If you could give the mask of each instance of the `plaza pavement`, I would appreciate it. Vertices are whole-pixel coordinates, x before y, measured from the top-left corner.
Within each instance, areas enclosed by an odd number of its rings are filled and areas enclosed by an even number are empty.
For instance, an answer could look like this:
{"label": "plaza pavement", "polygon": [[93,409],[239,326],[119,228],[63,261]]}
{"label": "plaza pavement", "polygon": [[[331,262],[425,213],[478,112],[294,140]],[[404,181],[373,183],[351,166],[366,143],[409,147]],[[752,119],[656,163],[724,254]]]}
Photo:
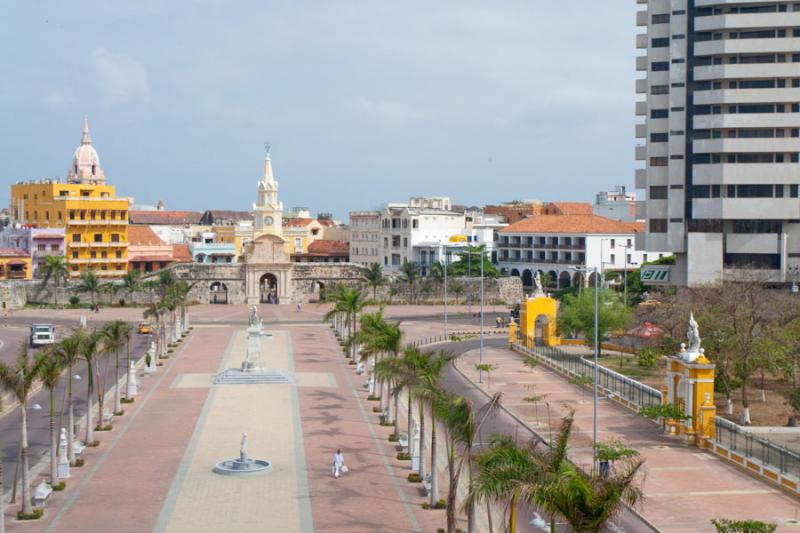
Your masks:
{"label": "plaza pavement", "polygon": [[[598,438],[601,442],[616,437],[638,451],[645,461],[643,472],[644,503],[637,510],[663,532],[715,531],[710,522],[711,518],[756,519],[778,524],[778,531],[800,531],[797,523],[798,501],[769,484],[756,479],[734,466],[700,449],[686,446],[681,441],[668,437],[652,422],[613,402],[601,399],[599,403]],[[557,431],[560,420],[570,410],[575,410],[575,419],[570,446],[570,458],[587,468],[591,467],[593,412],[591,388],[587,387],[582,391],[561,376],[541,365],[532,370],[524,366],[521,355],[502,348],[486,348],[483,361],[498,366],[480,387],[490,393],[501,391],[503,405],[541,434]],[[475,365],[478,361],[478,350],[470,350],[458,360],[458,369],[476,385],[478,377]],[[543,396],[535,405],[524,399],[534,395]]]}
{"label": "plaza pavement", "polygon": [[[211,386],[211,377],[225,366],[238,366],[245,352],[244,330],[249,312],[246,306],[194,306],[190,311],[194,330],[155,375],[140,377],[141,389],[135,403],[125,406],[126,415],[114,420],[114,431],[98,433],[102,444],[85,452],[86,466],[73,469],[65,491],[51,495],[42,520],[20,524],[12,518],[19,505],[6,508],[6,531],[283,531],[433,531],[444,525],[444,511],[423,511],[420,485],[407,483],[408,464],[395,459],[397,448],[386,440],[392,429],[379,426],[362,381],[344,359],[329,326],[319,322],[324,309],[298,312],[291,306],[259,306],[266,330],[275,333],[274,341],[262,344],[271,365],[295,372],[297,385]],[[214,461],[237,457],[241,432],[248,431],[250,456],[273,461],[273,470],[262,478],[232,479],[211,474]],[[329,469],[336,447],[342,449],[351,472],[335,481]],[[140,317],[141,309],[110,309],[102,311],[103,319]],[[47,310],[26,310],[27,319],[47,317]],[[405,309],[404,316],[418,316],[420,310]]]}

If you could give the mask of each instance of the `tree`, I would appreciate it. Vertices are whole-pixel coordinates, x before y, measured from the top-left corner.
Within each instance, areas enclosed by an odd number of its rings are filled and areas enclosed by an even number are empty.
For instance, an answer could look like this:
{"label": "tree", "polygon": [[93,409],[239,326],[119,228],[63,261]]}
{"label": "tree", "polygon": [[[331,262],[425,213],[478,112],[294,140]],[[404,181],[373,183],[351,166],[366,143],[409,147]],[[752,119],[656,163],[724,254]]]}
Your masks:
{"label": "tree", "polygon": [[[95,444],[94,433],[93,408],[93,401],[95,389],[94,382],[95,367],[97,362],[97,358],[102,354],[104,349],[103,344],[106,335],[101,331],[95,331],[85,336],[81,345],[80,356],[87,364],[87,401],[85,442],[87,446],[91,446]],[[101,388],[100,394],[99,417],[99,424],[102,424],[103,410],[102,399],[104,395]]]}
{"label": "tree", "polygon": [[480,262],[483,261],[484,273],[484,278],[498,278],[500,274],[495,265],[492,263],[485,245],[467,246],[467,248],[457,253],[458,260],[450,264],[448,268],[448,274],[455,276],[465,276],[472,277],[480,274]]}
{"label": "tree", "polygon": [[96,305],[96,296],[100,290],[100,282],[98,277],[93,270],[90,269],[85,271],[81,275],[80,280],[76,288],[77,292],[89,292],[91,296],[91,301],[92,305]]}
{"label": "tree", "polygon": [[[578,295],[566,295],[560,304],[557,319],[557,327],[559,334],[582,334],[587,341],[594,338],[595,319],[594,300],[594,291],[584,291]],[[601,344],[609,332],[622,329],[628,324],[631,316],[631,310],[624,306],[616,292],[606,289],[598,289],[598,338]],[[600,346],[598,346],[598,354],[600,351]]]}
{"label": "tree", "polygon": [[46,256],[45,261],[41,268],[43,275],[42,283],[46,288],[51,281],[54,287],[53,294],[53,302],[56,307],[58,304],[58,289],[64,282],[68,276],[65,256]]}
{"label": "tree", "polygon": [[399,270],[400,274],[399,279],[402,283],[406,284],[409,292],[409,298],[412,302],[416,302],[416,286],[420,276],[419,268],[417,264],[409,261],[405,261],[400,265]]}
{"label": "tree", "polygon": [[[466,398],[449,394],[443,394],[437,397],[434,403],[434,412],[445,428],[449,482],[446,510],[447,524],[447,533],[455,533],[455,513],[457,492],[461,471],[466,464],[470,486],[472,482],[473,465],[475,454],[474,449],[475,439],[480,433],[481,426],[489,416],[499,408],[501,394],[497,393],[482,407],[477,412]],[[475,521],[475,507],[471,501],[467,499],[468,532],[474,531]]]}
{"label": "tree", "polygon": [[55,390],[64,371],[61,361],[57,357],[53,350],[46,350],[37,355],[37,359],[36,363],[39,370],[39,377],[49,393],[49,418],[50,440],[50,484],[54,485],[58,482],[57,467],[57,457],[58,439],[55,421]]}
{"label": "tree", "polygon": [[71,464],[75,462],[74,443],[74,429],[75,425],[74,420],[73,383],[73,370],[75,365],[80,360],[82,347],[86,337],[85,330],[79,329],[71,335],[65,338],[55,345],[53,352],[54,356],[58,359],[62,367],[67,370],[67,391],[68,413],[68,429],[67,433],[68,439],[68,458]]}
{"label": "tree", "polygon": [[712,519],[711,522],[717,533],[772,533],[777,530],[777,524],[751,520],[736,521],[727,519]]}
{"label": "tree", "polygon": [[572,528],[576,533],[599,533],[622,508],[624,503],[634,505],[641,497],[641,491],[636,483],[636,477],[643,461],[636,458],[625,462],[624,466],[606,476],[590,475],[581,471],[566,459],[566,450],[572,427],[573,412],[562,420],[562,426],[558,435],[549,446],[547,451],[538,455],[539,469],[538,482],[526,491],[526,500],[540,505],[554,515],[560,515]]}
{"label": "tree", "polygon": [[342,284],[337,284],[330,293],[328,300],[333,303],[333,307],[324,315],[323,320],[328,321],[337,316],[343,315],[345,318],[345,326],[348,331],[348,336],[346,340],[349,350],[351,359],[355,360],[357,345],[356,339],[358,320],[358,315],[369,303],[364,297],[360,289],[354,288],[350,288]]}
{"label": "tree", "polygon": [[108,281],[110,282],[102,283],[99,288],[99,291],[108,295],[108,305],[111,306],[113,305],[113,301],[117,288],[116,283],[112,281]]}
{"label": "tree", "polygon": [[459,296],[465,292],[465,287],[463,283],[457,280],[453,280],[448,282],[448,291],[452,293],[455,297],[455,305],[459,305]]}
{"label": "tree", "polygon": [[120,355],[120,351],[127,341],[129,346],[130,333],[133,327],[128,323],[121,320],[115,320],[106,323],[102,331],[104,347],[105,351],[113,351],[115,355],[114,396],[114,414],[122,412],[119,387]]}
{"label": "tree", "polygon": [[[377,333],[373,346],[383,353],[390,357],[384,358],[375,365],[376,376],[382,383],[386,383],[390,390],[395,381],[400,376],[399,372],[395,372],[395,363],[390,359],[397,359],[402,349],[402,331],[399,324],[385,322]],[[399,420],[398,416],[399,400],[398,394],[393,394],[394,402],[394,416],[395,434],[399,434]],[[389,405],[386,406],[392,414]]]}
{"label": "tree", "polygon": [[492,500],[506,503],[508,511],[508,532],[512,533],[516,532],[517,514],[517,507],[521,497],[537,483],[539,478],[539,471],[535,450],[535,441],[524,447],[518,446],[510,436],[496,435],[490,439],[488,447],[476,456],[477,473],[469,488],[469,498],[476,504],[481,501]]}
{"label": "tree", "polygon": [[378,263],[372,263],[367,267],[363,267],[361,272],[362,278],[368,287],[372,288],[373,296],[373,300],[377,300],[377,289],[386,283],[386,279],[383,273],[381,265]]}
{"label": "tree", "polygon": [[21,419],[21,441],[20,445],[22,469],[22,502],[21,515],[30,516],[33,512],[31,496],[28,448],[27,415],[27,403],[34,383],[38,376],[39,370],[37,362],[31,358],[26,341],[22,341],[19,351],[14,363],[0,362],[0,387],[13,394],[20,405]]}
{"label": "tree", "polygon": [[139,279],[140,275],[139,271],[135,270],[132,270],[127,272],[123,275],[122,280],[122,285],[124,289],[127,293],[130,301],[132,301],[136,292],[140,290],[142,284]]}

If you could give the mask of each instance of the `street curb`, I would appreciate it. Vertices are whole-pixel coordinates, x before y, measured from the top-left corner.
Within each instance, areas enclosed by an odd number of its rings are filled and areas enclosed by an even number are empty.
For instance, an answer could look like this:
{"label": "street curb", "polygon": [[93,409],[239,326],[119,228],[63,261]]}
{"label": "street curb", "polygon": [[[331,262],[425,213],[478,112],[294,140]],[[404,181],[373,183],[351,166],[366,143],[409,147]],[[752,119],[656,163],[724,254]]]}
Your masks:
{"label": "street curb", "polygon": [[[500,408],[507,414],[542,442],[547,444],[547,441],[537,432],[523,420],[521,419],[501,403]],[[632,507],[624,503],[623,504],[628,511],[635,516],[654,532],[661,533],[661,530],[659,529],[651,522]],[[460,375],[476,389],[482,393],[488,400],[492,397],[489,393],[477,385],[460,369],[458,365],[454,362],[452,366]]]}

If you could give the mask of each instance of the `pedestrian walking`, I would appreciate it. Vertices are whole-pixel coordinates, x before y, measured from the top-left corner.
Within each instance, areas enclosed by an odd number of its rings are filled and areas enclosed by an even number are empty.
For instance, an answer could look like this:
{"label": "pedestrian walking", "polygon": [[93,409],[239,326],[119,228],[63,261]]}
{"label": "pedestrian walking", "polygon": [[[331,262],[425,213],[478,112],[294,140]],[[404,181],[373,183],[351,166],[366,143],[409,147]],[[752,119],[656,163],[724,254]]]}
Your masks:
{"label": "pedestrian walking", "polygon": [[339,448],[336,453],[333,460],[332,470],[334,478],[339,478],[341,474],[345,471],[344,460],[343,454]]}
{"label": "pedestrian walking", "polygon": [[302,307],[302,303],[298,302],[296,306],[297,310],[297,312],[301,312]]}

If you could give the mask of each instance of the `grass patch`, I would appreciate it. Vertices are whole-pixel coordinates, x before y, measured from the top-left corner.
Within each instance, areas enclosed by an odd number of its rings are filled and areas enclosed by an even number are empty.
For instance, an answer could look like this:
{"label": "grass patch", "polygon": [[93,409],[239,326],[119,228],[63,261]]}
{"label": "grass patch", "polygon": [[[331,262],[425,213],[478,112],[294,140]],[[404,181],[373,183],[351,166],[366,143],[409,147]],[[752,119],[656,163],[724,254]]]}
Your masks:
{"label": "grass patch", "polygon": [[[432,509],[446,509],[447,505],[445,499],[439,499],[432,507],[429,502],[425,502],[422,504],[422,508],[427,510]],[[444,529],[440,528],[436,531],[444,533],[445,531]],[[457,532],[463,533],[463,531],[459,529]]]}
{"label": "grass patch", "polygon": [[51,485],[52,490],[55,491],[62,491],[66,488],[66,484],[63,480],[61,482]]}
{"label": "grass patch", "polygon": [[34,509],[31,513],[27,514],[20,511],[17,514],[17,520],[36,520],[42,517],[44,513],[44,509]]}
{"label": "grass patch", "polygon": [[414,472],[413,472],[409,474],[407,478],[409,482],[414,483],[420,483],[422,480],[421,475],[420,477],[418,473]]}
{"label": "grass patch", "polygon": [[402,461],[410,460],[411,458],[410,454],[406,452],[398,452],[396,456],[397,460],[404,460]]}
{"label": "grass patch", "polygon": [[94,430],[97,431],[111,431],[113,428],[112,424],[107,424],[100,426],[102,425],[95,426]]}
{"label": "grass patch", "polygon": [[388,441],[391,442],[398,442],[399,439],[397,435],[393,433],[388,436]]}
{"label": "grass patch", "polygon": [[[134,403],[135,399],[136,398],[122,398],[121,401],[121,403],[126,404],[130,404]],[[124,414],[124,411],[123,412]]]}

